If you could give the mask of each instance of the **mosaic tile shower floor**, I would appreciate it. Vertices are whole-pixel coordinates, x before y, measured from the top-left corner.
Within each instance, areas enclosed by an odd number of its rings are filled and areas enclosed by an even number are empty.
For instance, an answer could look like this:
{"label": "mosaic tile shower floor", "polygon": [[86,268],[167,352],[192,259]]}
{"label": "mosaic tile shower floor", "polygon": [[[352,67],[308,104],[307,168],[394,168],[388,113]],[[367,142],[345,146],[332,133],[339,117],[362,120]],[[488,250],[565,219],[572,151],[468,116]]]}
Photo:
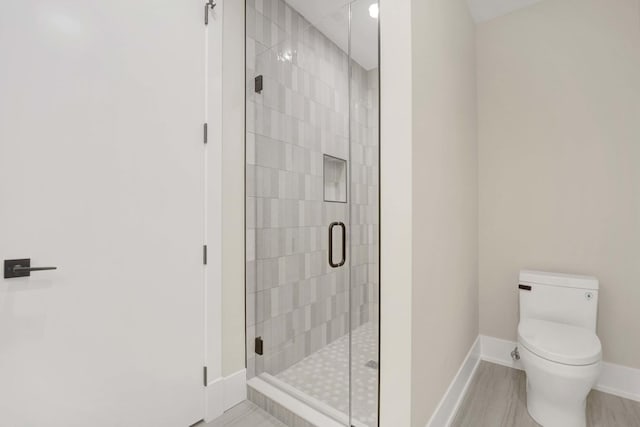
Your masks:
{"label": "mosaic tile shower floor", "polygon": [[[337,340],[280,373],[276,377],[304,393],[329,405],[345,414],[349,414],[349,380],[348,376],[349,358],[349,336],[345,335]],[[377,426],[378,378],[377,364],[378,360],[377,324],[369,322],[354,330],[352,334],[353,356],[353,418],[361,423],[371,427]]]}

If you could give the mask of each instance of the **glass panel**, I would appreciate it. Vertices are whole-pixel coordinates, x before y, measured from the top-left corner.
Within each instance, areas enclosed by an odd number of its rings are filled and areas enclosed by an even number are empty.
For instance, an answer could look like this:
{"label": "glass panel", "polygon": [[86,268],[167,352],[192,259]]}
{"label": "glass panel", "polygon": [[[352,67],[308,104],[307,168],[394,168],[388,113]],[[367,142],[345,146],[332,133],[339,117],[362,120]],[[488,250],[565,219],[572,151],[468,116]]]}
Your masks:
{"label": "glass panel", "polygon": [[351,3],[350,57],[351,84],[350,89],[350,194],[351,312],[351,423],[355,425],[378,426],[379,340],[379,113],[378,4],[376,0],[359,0]]}
{"label": "glass panel", "polygon": [[247,321],[248,377],[258,376],[346,425],[377,426],[378,358],[378,28],[373,1],[337,1],[333,10],[327,3],[312,0],[246,0],[247,95],[246,175],[247,215]]}
{"label": "glass panel", "polygon": [[[247,340],[249,377],[257,375],[319,409],[345,425],[349,425],[349,259],[343,240],[347,238],[349,177],[349,80],[348,41],[349,5],[343,1],[335,10],[328,10],[326,3],[313,0],[293,0],[288,4],[280,0],[247,0],[247,136]],[[263,356],[254,353],[256,336],[263,340]],[[333,241],[333,268],[329,264],[330,224]],[[261,92],[256,92],[256,78],[261,76]],[[329,175],[325,175],[325,158],[330,160]],[[330,178],[326,189],[324,177]]]}

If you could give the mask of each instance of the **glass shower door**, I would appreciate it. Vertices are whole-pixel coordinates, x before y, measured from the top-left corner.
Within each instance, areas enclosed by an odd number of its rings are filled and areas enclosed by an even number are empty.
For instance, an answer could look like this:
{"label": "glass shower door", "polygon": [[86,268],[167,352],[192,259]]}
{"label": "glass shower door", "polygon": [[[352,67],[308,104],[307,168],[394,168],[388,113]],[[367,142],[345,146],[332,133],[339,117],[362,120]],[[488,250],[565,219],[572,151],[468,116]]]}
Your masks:
{"label": "glass shower door", "polygon": [[321,28],[331,28],[331,35],[348,40],[348,7],[340,7],[325,16],[302,7],[307,14],[313,12],[313,24],[299,11],[282,1],[252,0],[247,2],[247,237],[248,366],[250,375],[258,375],[294,395],[347,422],[349,409],[349,273],[347,251],[349,139],[348,56]]}
{"label": "glass shower door", "polygon": [[378,9],[377,0],[358,0],[351,3],[350,60],[350,196],[349,200],[350,218],[350,289],[351,320],[350,329],[350,404],[351,424],[355,426],[378,426],[379,342],[379,100]]}
{"label": "glass shower door", "polygon": [[[247,365],[249,378],[257,376],[345,425],[377,425],[377,394],[377,308],[372,299],[377,293],[376,263],[377,205],[376,183],[369,185],[369,180],[377,180],[377,141],[372,101],[374,77],[370,70],[377,67],[377,22],[369,14],[364,28],[375,31],[375,39],[360,47],[356,60],[351,54],[350,28],[354,6],[346,1],[338,2],[332,10],[325,2],[311,0],[246,0],[247,90],[246,178],[247,214]],[[366,395],[367,407],[352,403]],[[354,357],[364,359],[364,364],[353,365]],[[367,60],[367,68],[357,62]],[[354,410],[361,416],[350,418]]]}

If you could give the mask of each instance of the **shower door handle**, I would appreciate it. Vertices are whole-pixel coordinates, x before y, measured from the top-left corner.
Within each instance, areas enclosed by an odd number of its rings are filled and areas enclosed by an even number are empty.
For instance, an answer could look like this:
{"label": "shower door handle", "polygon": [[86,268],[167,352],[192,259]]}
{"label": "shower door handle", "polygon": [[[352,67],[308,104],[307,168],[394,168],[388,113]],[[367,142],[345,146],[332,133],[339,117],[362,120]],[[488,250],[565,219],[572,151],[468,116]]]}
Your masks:
{"label": "shower door handle", "polygon": [[[340,222],[332,222],[329,227],[329,247],[328,256],[329,264],[332,268],[336,268],[340,267],[344,265],[346,261],[346,227],[344,223]],[[340,262],[336,263],[333,262],[333,230],[336,226],[340,227],[342,231],[342,256]]]}

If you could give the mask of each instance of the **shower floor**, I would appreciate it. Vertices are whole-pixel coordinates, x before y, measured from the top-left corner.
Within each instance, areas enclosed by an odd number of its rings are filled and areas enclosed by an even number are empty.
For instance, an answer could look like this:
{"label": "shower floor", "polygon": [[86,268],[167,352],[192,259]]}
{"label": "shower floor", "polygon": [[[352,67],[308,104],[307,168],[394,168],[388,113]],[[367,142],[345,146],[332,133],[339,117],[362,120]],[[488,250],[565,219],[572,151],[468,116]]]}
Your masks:
{"label": "shower floor", "polygon": [[[345,414],[349,414],[349,336],[345,335],[280,373],[276,377],[305,394],[327,404]],[[354,330],[352,334],[353,356],[352,378],[353,382],[352,417],[360,423],[369,426],[377,426],[378,382],[378,341],[377,324],[369,322]]]}

